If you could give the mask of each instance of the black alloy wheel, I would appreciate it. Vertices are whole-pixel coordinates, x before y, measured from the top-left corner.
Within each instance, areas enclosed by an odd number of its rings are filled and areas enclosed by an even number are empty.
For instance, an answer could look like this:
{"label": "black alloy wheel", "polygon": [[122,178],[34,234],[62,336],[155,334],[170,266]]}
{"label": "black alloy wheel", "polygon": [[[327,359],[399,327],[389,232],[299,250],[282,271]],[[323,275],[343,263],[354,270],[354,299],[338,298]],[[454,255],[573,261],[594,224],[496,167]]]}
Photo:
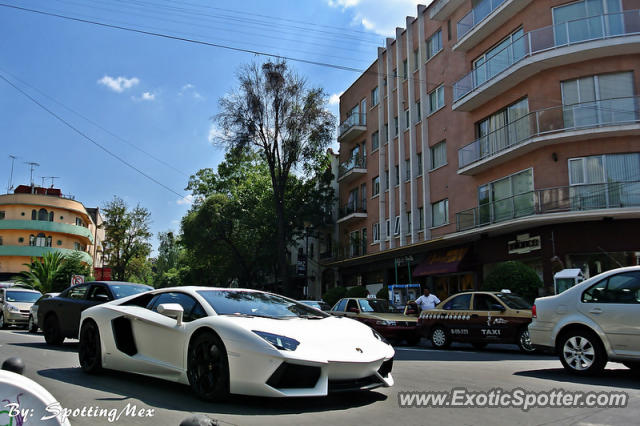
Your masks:
{"label": "black alloy wheel", "polygon": [[93,321],[89,320],[84,322],[81,329],[80,334],[79,348],[78,352],[80,365],[84,372],[92,374],[98,373],[102,371],[101,348],[100,336],[99,331],[96,325]]}
{"label": "black alloy wheel", "polygon": [[528,328],[522,328],[518,334],[518,339],[517,343],[521,351],[527,353],[531,353],[535,352],[535,349],[531,342],[530,336]]}
{"label": "black alloy wheel", "polygon": [[227,356],[225,348],[221,340],[214,334],[210,332],[206,332],[199,335],[190,343],[188,352],[187,369],[187,376],[192,389],[197,396],[204,400],[210,401],[221,400],[227,397],[229,392],[229,369]]}
{"label": "black alloy wheel", "polygon": [[52,345],[59,345],[63,343],[64,338],[61,333],[59,323],[57,318],[54,314],[50,314],[44,319],[43,329],[45,340],[47,344]]}

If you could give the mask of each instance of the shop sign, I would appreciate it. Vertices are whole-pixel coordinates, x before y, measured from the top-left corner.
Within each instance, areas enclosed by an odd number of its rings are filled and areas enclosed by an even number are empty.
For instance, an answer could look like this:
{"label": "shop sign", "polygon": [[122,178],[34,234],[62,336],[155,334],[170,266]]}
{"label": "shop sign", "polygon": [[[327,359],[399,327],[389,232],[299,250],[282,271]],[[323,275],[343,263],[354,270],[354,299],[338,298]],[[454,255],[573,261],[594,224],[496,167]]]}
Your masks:
{"label": "shop sign", "polygon": [[516,240],[508,242],[508,254],[525,254],[537,250],[541,249],[541,240],[540,236],[530,237],[530,234],[523,234],[516,236]]}

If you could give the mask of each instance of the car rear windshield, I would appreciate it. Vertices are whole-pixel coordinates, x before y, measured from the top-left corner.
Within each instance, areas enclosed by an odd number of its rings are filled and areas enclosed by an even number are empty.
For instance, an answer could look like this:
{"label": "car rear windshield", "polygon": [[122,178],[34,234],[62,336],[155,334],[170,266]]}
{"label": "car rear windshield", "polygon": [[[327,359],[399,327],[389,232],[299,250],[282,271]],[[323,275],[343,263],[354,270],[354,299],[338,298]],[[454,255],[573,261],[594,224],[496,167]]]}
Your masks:
{"label": "car rear windshield", "polygon": [[521,297],[514,294],[504,293],[499,293],[495,295],[508,306],[512,309],[531,309],[532,305],[526,301]]}
{"label": "car rear windshield", "polygon": [[197,292],[207,301],[217,314],[222,315],[234,315],[255,316],[273,318],[318,317],[322,318],[330,316],[329,315],[298,302],[274,294],[257,292],[230,290],[201,290]]}
{"label": "car rear windshield", "polygon": [[36,301],[41,295],[41,294],[37,292],[15,291],[6,291],[7,302],[15,302],[32,303]]}
{"label": "car rear windshield", "polygon": [[364,312],[389,313],[398,312],[389,308],[389,301],[382,299],[363,299],[359,301],[360,303],[361,311]]}
{"label": "car rear windshield", "polygon": [[142,293],[153,289],[152,287],[144,285],[133,285],[121,284],[115,285],[115,284],[109,286],[115,298],[118,299],[122,298],[136,294]]}

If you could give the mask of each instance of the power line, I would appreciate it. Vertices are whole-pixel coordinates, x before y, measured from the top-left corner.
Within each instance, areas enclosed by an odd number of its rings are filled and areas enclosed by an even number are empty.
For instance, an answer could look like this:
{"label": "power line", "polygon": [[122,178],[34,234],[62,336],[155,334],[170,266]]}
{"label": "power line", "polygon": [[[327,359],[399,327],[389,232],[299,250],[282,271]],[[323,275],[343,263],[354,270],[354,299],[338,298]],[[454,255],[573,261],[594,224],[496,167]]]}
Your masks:
{"label": "power line", "polygon": [[148,179],[181,198],[188,201],[184,196],[147,174],[109,150],[74,126],[63,118],[45,106],[26,92],[7,79],[4,75],[0,74],[0,78],[41,108],[57,119],[78,134],[95,145],[108,154],[119,161]]}
{"label": "power line", "polygon": [[111,131],[73,109],[58,101],[41,90],[28,83],[2,68],[0,68],[0,71],[10,76],[24,85],[28,87],[74,114],[78,116],[106,133],[146,155],[157,162],[187,177],[190,175],[182,171],[165,161],[142,149]]}

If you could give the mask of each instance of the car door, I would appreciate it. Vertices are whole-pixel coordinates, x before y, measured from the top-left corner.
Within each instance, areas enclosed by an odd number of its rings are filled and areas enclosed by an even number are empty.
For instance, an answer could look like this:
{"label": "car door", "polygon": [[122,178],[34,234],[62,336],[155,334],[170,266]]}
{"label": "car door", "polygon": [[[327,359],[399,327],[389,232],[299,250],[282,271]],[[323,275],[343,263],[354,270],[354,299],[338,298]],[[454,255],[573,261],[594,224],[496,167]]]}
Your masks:
{"label": "car door", "polygon": [[[185,324],[206,315],[205,311],[195,299],[186,293],[176,292],[169,292],[156,295],[147,306],[147,311],[142,315],[134,317],[131,323],[133,336],[139,357],[146,364],[147,372],[159,374],[176,373],[182,370],[184,363],[184,351],[186,340]],[[158,313],[158,305],[176,303],[183,307],[183,325],[177,325],[176,319]]]}
{"label": "car door", "polygon": [[348,299],[345,311],[345,316],[346,316],[353,319],[359,319],[358,317],[360,313],[360,310],[356,299]]}
{"label": "car door", "polygon": [[640,356],[640,271],[631,271],[612,275],[600,281],[584,291],[578,306],[578,310],[597,324],[605,334],[611,345],[613,351],[620,355],[627,355]]}
{"label": "car door", "polygon": [[69,289],[65,296],[56,301],[55,306],[55,310],[59,320],[62,334],[66,337],[77,338],[81,312],[88,307],[86,299],[87,293],[89,288],[89,284],[80,284]]}
{"label": "car door", "polygon": [[486,342],[510,341],[514,339],[515,331],[512,331],[508,319],[505,319],[504,313],[507,309],[496,297],[490,294],[482,293],[475,293],[473,299],[473,310],[471,315],[473,319],[472,334],[473,341]]}
{"label": "car door", "polygon": [[338,316],[344,316],[347,302],[348,299],[341,299],[340,301],[336,303],[336,305],[332,308],[331,313],[332,314]]}
{"label": "car door", "polygon": [[470,293],[465,293],[456,296],[444,303],[441,309],[422,311],[421,316],[425,314],[429,316],[432,310],[437,317],[435,323],[444,323],[448,329],[451,339],[457,341],[469,341],[471,337],[471,329],[472,321],[470,315],[470,310],[472,297]]}

